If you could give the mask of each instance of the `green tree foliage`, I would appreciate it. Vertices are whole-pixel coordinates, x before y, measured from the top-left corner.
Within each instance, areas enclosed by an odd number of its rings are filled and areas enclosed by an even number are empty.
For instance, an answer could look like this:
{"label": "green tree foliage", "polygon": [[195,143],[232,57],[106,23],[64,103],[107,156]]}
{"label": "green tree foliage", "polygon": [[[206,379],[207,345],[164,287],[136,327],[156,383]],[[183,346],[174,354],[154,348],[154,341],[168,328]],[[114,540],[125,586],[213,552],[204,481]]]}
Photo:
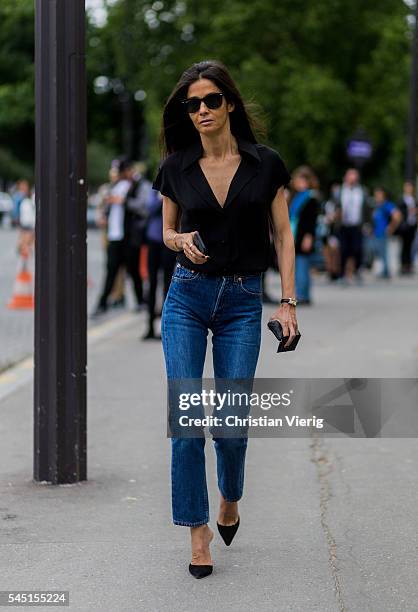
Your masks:
{"label": "green tree foliage", "polygon": [[183,70],[193,62],[206,58],[218,58],[227,64],[247,99],[257,102],[264,111],[269,134],[268,142],[282,152],[291,168],[303,162],[312,164],[324,182],[338,178],[348,163],[345,154],[346,140],[361,126],[371,137],[375,150],[374,160],[365,169],[366,179],[383,181],[399,189],[404,163],[409,74],[410,28],[407,21],[408,8],[402,0],[310,0],[228,0],[201,0],[149,2],[142,0],[120,0],[110,9],[108,22],[103,31],[107,41],[94,49],[102,59],[112,49],[109,69],[111,76],[122,75],[133,91],[137,86],[146,91],[145,109],[152,157],[155,163],[158,156],[156,143],[163,103]]}
{"label": "green tree foliage", "polygon": [[19,173],[27,174],[28,178],[32,178],[32,172],[34,152],[34,31],[34,15],[33,0],[1,0],[0,5],[0,177],[12,179]]}
{"label": "green tree foliage", "polygon": [[[99,28],[91,19],[87,26],[88,122],[95,181],[101,179],[100,163],[122,152],[128,144],[129,126],[136,126],[132,137],[139,151],[155,165],[158,160],[158,135],[163,104],[183,70],[193,62],[208,58],[218,58],[228,66],[247,100],[256,102],[263,111],[268,129],[268,142],[282,153],[290,167],[311,162],[324,183],[340,177],[346,165],[345,142],[359,126],[371,136],[375,150],[373,161],[365,169],[365,180],[383,182],[394,188],[399,188],[403,172],[409,85],[411,27],[407,19],[410,10],[403,0],[246,0],[155,0],[108,0],[108,21]],[[0,0],[0,149],[8,153],[0,156],[0,175],[5,174],[5,165],[32,164],[34,111],[33,88],[33,0]]]}

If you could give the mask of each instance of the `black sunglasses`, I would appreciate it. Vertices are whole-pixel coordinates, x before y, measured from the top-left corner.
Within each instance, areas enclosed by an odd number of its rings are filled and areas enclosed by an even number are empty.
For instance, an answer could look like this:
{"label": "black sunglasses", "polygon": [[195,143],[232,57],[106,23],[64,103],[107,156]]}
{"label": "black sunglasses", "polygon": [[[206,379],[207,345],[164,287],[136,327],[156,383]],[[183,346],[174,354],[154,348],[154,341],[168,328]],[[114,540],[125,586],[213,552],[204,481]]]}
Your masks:
{"label": "black sunglasses", "polygon": [[220,107],[222,103],[223,94],[219,92],[216,92],[207,94],[204,98],[193,97],[181,101],[184,106],[186,110],[189,114],[198,112],[202,101],[204,102],[206,106],[210,109],[216,109]]}

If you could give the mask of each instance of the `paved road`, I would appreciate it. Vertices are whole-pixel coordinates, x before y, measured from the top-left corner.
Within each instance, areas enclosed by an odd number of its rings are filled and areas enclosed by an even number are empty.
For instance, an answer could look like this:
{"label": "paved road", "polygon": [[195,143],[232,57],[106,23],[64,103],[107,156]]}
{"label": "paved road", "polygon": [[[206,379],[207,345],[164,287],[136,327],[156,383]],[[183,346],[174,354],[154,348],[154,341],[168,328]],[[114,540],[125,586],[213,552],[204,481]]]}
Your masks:
{"label": "paved road", "polygon": [[[216,534],[212,549],[215,568],[212,576],[200,582],[188,575],[189,547],[187,529],[171,526],[169,487],[169,442],[165,437],[165,393],[163,359],[160,343],[140,343],[138,337],[144,319],[136,318],[89,348],[88,481],[74,486],[48,486],[32,483],[32,389],[29,383],[0,403],[0,589],[70,589],[71,609],[80,612],[191,612],[224,609],[239,612],[416,612],[418,596],[416,561],[418,543],[417,514],[417,478],[418,446],[415,439],[326,439],[313,435],[298,439],[251,439],[249,443],[244,497],[240,505],[242,524],[231,548],[226,548]],[[282,377],[417,376],[418,339],[416,317],[418,310],[417,278],[383,284],[369,277],[364,287],[336,288],[317,278],[314,291],[315,307],[299,311],[299,320],[304,336],[295,355],[275,355],[275,342],[265,327],[257,377]],[[207,466],[212,528],[216,520],[217,498],[214,451],[207,440]],[[277,279],[270,277],[272,293],[277,290]],[[264,325],[272,310],[264,308]],[[211,374],[209,341],[207,375]]]}
{"label": "paved road", "polygon": [[[6,306],[11,297],[13,286],[18,264],[16,249],[17,231],[0,227],[0,360],[0,372],[6,367],[22,359],[33,352],[33,312],[8,310]],[[93,310],[102,285],[104,269],[104,256],[101,245],[100,231],[88,230],[88,274],[89,282],[87,294],[89,312]],[[127,295],[128,307],[133,307],[133,297],[129,281],[128,283]]]}

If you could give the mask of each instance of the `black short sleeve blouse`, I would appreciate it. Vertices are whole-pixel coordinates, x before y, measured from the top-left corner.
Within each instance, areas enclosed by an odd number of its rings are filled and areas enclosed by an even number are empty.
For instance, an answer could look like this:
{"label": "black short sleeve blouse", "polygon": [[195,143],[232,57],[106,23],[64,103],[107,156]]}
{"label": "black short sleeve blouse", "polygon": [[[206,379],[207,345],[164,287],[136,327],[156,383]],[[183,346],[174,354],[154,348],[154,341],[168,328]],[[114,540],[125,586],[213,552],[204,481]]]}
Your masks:
{"label": "black short sleeve blouse", "polygon": [[252,274],[266,271],[270,262],[270,246],[269,217],[271,205],[279,187],[288,185],[291,177],[280,155],[274,150],[262,144],[256,144],[237,138],[238,147],[241,155],[241,161],[232,181],[223,208],[218,202],[198,162],[203,153],[201,140],[186,148],[169,155],[161,164],[153,185],[161,194],[167,196],[178,205],[181,211],[180,231],[183,233],[198,230],[208,250],[209,259],[204,264],[194,264],[182,252],[177,255],[177,261],[186,267],[194,269],[213,275]]}

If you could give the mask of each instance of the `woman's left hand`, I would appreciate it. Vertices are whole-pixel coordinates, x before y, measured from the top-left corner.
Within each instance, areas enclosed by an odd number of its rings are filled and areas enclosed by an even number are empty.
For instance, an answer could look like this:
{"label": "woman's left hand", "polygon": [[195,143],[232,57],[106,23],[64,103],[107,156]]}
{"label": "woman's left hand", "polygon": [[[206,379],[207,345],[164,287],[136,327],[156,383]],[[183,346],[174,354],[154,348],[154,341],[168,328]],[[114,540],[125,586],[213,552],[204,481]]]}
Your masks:
{"label": "woman's left hand", "polygon": [[296,313],[296,307],[286,303],[283,303],[272,315],[269,320],[278,320],[283,328],[283,336],[285,337],[290,336],[285,346],[289,346],[295,337],[298,330],[298,327]]}

